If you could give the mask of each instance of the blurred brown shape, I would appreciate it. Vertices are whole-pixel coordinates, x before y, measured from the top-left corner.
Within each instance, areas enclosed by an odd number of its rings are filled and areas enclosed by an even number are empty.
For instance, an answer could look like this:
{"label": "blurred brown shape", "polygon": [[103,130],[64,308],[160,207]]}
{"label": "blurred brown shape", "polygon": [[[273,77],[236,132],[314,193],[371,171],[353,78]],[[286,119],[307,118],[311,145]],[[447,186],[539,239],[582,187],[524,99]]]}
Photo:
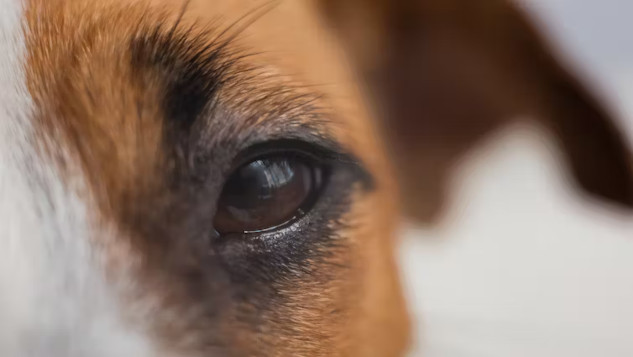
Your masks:
{"label": "blurred brown shape", "polygon": [[556,57],[522,11],[507,0],[316,0],[347,50],[352,62],[367,85],[378,113],[398,170],[408,215],[426,222],[432,221],[441,213],[451,170],[466,151],[497,129],[513,120],[526,119],[536,120],[557,137],[577,184],[587,193],[616,204],[633,207],[633,185],[632,160],[622,135],[610,114],[563,64]]}

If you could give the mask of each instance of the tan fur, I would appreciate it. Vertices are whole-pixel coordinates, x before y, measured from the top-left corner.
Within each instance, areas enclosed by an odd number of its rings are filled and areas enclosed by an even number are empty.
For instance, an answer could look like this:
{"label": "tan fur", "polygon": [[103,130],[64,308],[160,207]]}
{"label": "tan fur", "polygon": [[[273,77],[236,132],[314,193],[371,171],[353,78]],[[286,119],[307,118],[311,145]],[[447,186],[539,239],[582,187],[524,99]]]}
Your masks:
{"label": "tan fur", "polygon": [[[540,74],[558,66],[546,57],[544,66],[524,72],[531,64],[513,62],[525,53],[541,52],[539,43],[530,51],[533,39],[520,28],[505,39],[495,37],[500,30],[488,27],[490,18],[513,31],[519,15],[499,0],[489,7],[467,5],[468,1],[390,2],[321,1],[195,0],[187,3],[183,0],[31,0],[27,9],[28,39],[28,84],[37,109],[38,131],[53,139],[42,147],[53,161],[60,142],[73,154],[76,162],[56,162],[68,176],[85,175],[90,185],[89,195],[101,233],[92,238],[104,256],[108,277],[113,284],[133,281],[117,290],[131,323],[149,330],[156,343],[178,355],[214,355],[218,341],[228,346],[231,355],[292,356],[395,356],[404,354],[409,337],[407,316],[394,261],[394,232],[399,214],[397,189],[382,139],[410,131],[410,135],[390,142],[409,197],[409,205],[420,218],[436,217],[450,166],[471,146],[513,114],[558,115],[557,109],[541,105],[548,94],[557,93],[550,80],[568,80],[565,71],[541,78]],[[234,64],[240,70],[232,84],[221,89],[218,106],[253,120],[229,124],[232,131],[245,132],[259,125],[289,125],[278,116],[293,117],[293,124],[311,121],[300,110],[303,105],[316,105],[327,114],[327,121],[311,124],[328,133],[363,162],[376,180],[376,189],[366,196],[357,192],[345,220],[349,228],[339,232],[346,246],[335,251],[326,262],[310,262],[311,276],[282,280],[276,288],[285,302],[262,312],[259,328],[234,316],[260,314],[256,303],[213,300],[213,289],[192,293],[199,282],[181,277],[202,275],[200,248],[179,241],[179,228],[168,224],[180,218],[179,198],[165,194],[170,183],[166,172],[177,171],[161,146],[166,133],[161,110],[163,85],[150,70],[133,68],[129,43],[161,22],[163,36],[175,26],[177,34],[192,26],[190,35],[201,35],[203,46],[238,29],[239,35],[228,44],[231,59],[247,53]],[[432,95],[423,101],[430,104],[435,88],[465,111],[451,112],[445,106],[409,112],[397,99],[423,89]],[[402,76],[417,67],[398,55],[418,55],[423,48],[429,56],[417,58],[424,67],[428,84],[407,88],[388,81],[391,76]],[[464,63],[463,54],[469,62],[463,73],[451,78],[451,71]],[[407,20],[413,22],[413,38],[399,38],[400,30],[407,34]],[[511,45],[509,55],[504,46],[526,35],[528,44]],[[432,42],[418,41],[418,25],[429,31],[424,38]],[[303,97],[310,98],[294,109],[283,107]],[[216,123],[204,128],[204,132],[226,131]],[[472,33],[474,43],[464,46],[463,33]],[[383,115],[381,124],[371,120],[371,110]],[[153,306],[151,319],[139,312],[145,306]],[[466,129],[460,126],[472,112],[475,116]],[[523,79],[530,83],[524,87],[512,87]],[[225,307],[212,315],[213,304]],[[220,281],[214,287],[220,289],[227,283]]]}
{"label": "tan fur", "polygon": [[[179,287],[180,283],[160,266],[169,252],[138,235],[125,220],[142,209],[133,205],[162,205],[147,199],[164,186],[162,171],[166,164],[160,155],[159,140],[162,134],[158,93],[160,85],[148,77],[139,82],[126,60],[127,52],[121,45],[160,20],[174,23],[183,3],[171,2],[163,4],[129,4],[119,1],[33,1],[28,9],[29,29],[29,87],[35,99],[41,130],[53,135],[55,141],[67,143],[81,166],[74,170],[72,163],[59,162],[60,167],[67,167],[69,176],[81,172],[88,176],[102,228],[119,233],[113,242],[94,237],[96,244],[103,245],[113,283],[127,275],[137,275],[140,285],[134,291],[120,291],[121,297],[133,309],[144,301],[157,301],[162,311],[150,324],[158,341],[165,341],[170,349],[181,352],[204,351],[205,333],[220,334],[213,337],[231,341],[236,354],[261,355],[398,355],[403,351],[407,338],[405,313],[392,255],[392,233],[396,216],[385,162],[380,153],[380,145],[371,123],[361,106],[359,89],[354,86],[340,52],[330,34],[324,31],[312,8],[298,2],[283,2],[246,28],[234,45],[264,53],[244,59],[244,66],[261,68],[262,78],[282,84],[289,78],[297,86],[309,86],[324,97],[323,105],[332,116],[328,129],[365,162],[376,176],[380,190],[367,199],[358,200],[348,220],[361,228],[344,232],[353,248],[333,258],[354,268],[330,283],[325,292],[322,284],[313,285],[308,281],[296,281],[288,294],[292,302],[271,312],[271,321],[290,319],[286,327],[272,325],[262,333],[249,332],[248,327],[227,317],[217,316],[218,321],[194,320],[173,321],[175,317],[196,314],[187,307],[196,303]],[[207,24],[222,29],[265,2],[241,1],[214,3],[198,1],[190,4],[180,28],[197,21],[200,30]],[[228,106],[234,106],[265,90],[267,83],[253,83],[253,88],[230,88],[223,94]],[[134,311],[129,311],[131,321],[135,321]],[[277,109],[262,107],[263,112]]]}

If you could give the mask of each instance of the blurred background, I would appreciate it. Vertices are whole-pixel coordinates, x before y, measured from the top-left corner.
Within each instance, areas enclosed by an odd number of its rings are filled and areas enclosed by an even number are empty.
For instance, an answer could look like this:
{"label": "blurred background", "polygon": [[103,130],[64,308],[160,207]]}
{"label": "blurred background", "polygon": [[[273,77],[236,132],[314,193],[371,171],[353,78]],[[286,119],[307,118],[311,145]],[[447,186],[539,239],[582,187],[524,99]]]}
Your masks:
{"label": "blurred background", "polygon": [[[416,345],[411,356],[442,357],[587,357],[591,356],[626,357],[633,356],[633,215],[580,198],[567,185],[561,159],[549,141],[548,135],[537,127],[515,126],[502,132],[477,150],[463,163],[453,184],[455,196],[447,216],[434,227],[405,226],[400,252],[404,279],[416,328]],[[527,7],[557,47],[618,114],[633,144],[633,0],[517,0]]]}

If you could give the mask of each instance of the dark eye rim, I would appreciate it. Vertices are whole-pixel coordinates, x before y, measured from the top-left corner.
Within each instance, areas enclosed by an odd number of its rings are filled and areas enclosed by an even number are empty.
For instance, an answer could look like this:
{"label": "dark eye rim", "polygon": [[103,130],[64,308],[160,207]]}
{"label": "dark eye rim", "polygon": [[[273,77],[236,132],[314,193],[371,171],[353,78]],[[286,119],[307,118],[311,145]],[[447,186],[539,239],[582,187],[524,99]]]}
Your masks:
{"label": "dark eye rim", "polygon": [[[310,213],[315,207],[328,186],[334,168],[333,161],[337,157],[336,153],[322,147],[302,141],[296,140],[277,140],[275,141],[255,144],[248,148],[238,155],[225,176],[225,180],[222,186],[221,196],[227,181],[236,170],[257,160],[272,157],[288,157],[299,158],[311,167],[312,180],[315,180],[313,184],[315,188],[298,208],[293,216],[283,222],[273,226],[255,230],[247,230],[240,232],[233,232],[221,233],[214,228],[216,236],[221,237],[236,236],[234,235],[249,236],[260,235],[282,230],[294,224]],[[317,175],[315,171],[319,172]]]}
{"label": "dark eye rim", "polygon": [[281,139],[253,144],[238,154],[230,166],[225,178],[227,178],[236,170],[242,166],[265,156],[290,153],[306,159],[320,164],[329,165],[334,161],[339,161],[341,154],[331,149],[323,147],[319,145],[297,139]]}

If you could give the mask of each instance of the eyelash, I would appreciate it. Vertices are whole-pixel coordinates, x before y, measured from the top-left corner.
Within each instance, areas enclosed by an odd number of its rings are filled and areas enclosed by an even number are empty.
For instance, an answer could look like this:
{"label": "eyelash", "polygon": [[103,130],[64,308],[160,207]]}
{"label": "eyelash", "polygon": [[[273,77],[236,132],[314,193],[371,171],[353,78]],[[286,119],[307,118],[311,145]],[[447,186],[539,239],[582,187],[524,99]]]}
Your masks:
{"label": "eyelash", "polygon": [[262,156],[274,154],[291,153],[296,153],[296,154],[320,164],[330,165],[336,163],[354,162],[354,160],[346,159],[346,155],[320,145],[294,139],[282,139],[261,143],[257,143],[252,145],[241,153],[233,160],[233,164],[230,168],[230,172],[241,166]]}

